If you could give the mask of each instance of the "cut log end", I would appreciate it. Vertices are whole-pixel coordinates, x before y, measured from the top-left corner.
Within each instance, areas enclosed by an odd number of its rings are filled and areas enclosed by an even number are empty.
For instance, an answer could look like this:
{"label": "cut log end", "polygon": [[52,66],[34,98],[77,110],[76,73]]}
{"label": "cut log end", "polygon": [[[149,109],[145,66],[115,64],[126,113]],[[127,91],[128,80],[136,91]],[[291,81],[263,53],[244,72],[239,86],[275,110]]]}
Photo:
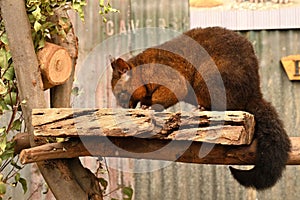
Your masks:
{"label": "cut log end", "polygon": [[44,90],[48,89],[57,85],[61,85],[67,81],[71,74],[72,68],[72,60],[67,50],[60,46],[50,43],[46,42],[44,48],[38,52],[38,58],[40,63],[40,67],[42,75],[43,81],[43,85]]}

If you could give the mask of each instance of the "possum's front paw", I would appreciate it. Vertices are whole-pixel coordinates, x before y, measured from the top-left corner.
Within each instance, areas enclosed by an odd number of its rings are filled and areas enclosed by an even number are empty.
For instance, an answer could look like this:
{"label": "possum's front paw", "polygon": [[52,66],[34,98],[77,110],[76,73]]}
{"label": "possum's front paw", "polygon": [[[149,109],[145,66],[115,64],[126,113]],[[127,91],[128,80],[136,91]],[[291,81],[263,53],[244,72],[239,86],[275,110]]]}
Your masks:
{"label": "possum's front paw", "polygon": [[141,107],[140,108],[144,110],[150,109],[150,106],[145,105],[141,105]]}
{"label": "possum's front paw", "polygon": [[144,110],[151,109],[149,110],[153,110],[157,112],[161,112],[165,109],[164,108],[162,105],[158,104],[154,104],[150,106],[145,105],[141,105],[141,107],[140,108]]}
{"label": "possum's front paw", "polygon": [[205,111],[206,109],[200,105],[198,105],[198,110],[201,111]]}

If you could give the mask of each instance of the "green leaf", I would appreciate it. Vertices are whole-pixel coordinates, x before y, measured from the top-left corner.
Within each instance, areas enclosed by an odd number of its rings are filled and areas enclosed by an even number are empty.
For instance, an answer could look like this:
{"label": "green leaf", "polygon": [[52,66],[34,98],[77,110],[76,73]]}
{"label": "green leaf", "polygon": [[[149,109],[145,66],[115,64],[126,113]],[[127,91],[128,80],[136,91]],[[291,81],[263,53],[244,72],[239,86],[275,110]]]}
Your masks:
{"label": "green leaf", "polygon": [[3,76],[3,78],[7,79],[5,80],[10,80],[10,81],[14,80],[15,71],[14,70],[13,66],[11,65],[5,72]]}
{"label": "green leaf", "polygon": [[7,52],[5,48],[0,48],[0,68],[6,69],[8,67],[8,63]]}
{"label": "green leaf", "polygon": [[99,3],[100,7],[104,7],[104,0],[99,0]]}
{"label": "green leaf", "polygon": [[29,21],[31,24],[35,22],[36,21],[33,15],[32,14],[28,14],[28,17]]}
{"label": "green leaf", "polygon": [[41,10],[39,6],[35,7],[37,8],[32,12],[32,14],[37,21],[39,21],[42,17]]}
{"label": "green leaf", "polygon": [[22,187],[24,194],[25,194],[28,188],[27,187],[27,181],[23,178],[21,177],[20,173],[17,173],[14,178],[15,179],[15,183],[14,181],[13,186],[17,186],[18,182],[19,183],[23,186]]}
{"label": "green leaf", "polygon": [[104,190],[106,190],[108,185],[108,182],[103,178],[98,178],[98,179],[100,183],[102,187],[103,185]]}
{"label": "green leaf", "polygon": [[20,173],[16,173],[16,174],[14,178],[16,182],[20,182],[19,181],[21,177]]}
{"label": "green leaf", "polygon": [[15,105],[16,105],[17,101],[17,93],[15,92],[11,92],[7,94],[6,94],[4,98],[4,102],[8,105],[12,106],[11,107]]}
{"label": "green leaf", "polygon": [[1,152],[4,152],[6,148],[7,138],[6,140],[6,135],[2,135],[4,136],[1,136],[0,141],[0,148]]}
{"label": "green leaf", "polygon": [[38,49],[40,49],[44,47],[45,45],[45,38],[41,38],[39,42],[38,43]]}
{"label": "green leaf", "polygon": [[7,134],[3,134],[0,139],[0,151],[1,149],[0,157],[2,160],[6,160],[10,159],[14,157],[14,151],[13,144],[11,142],[7,142],[6,135]]}
{"label": "green leaf", "polygon": [[79,94],[79,88],[77,87],[73,87],[75,88],[72,88],[71,94],[75,96],[78,96]]}
{"label": "green leaf", "polygon": [[39,0],[27,0],[26,2],[26,6],[29,7],[35,7],[36,5],[40,5],[41,3],[41,1]]}
{"label": "green leaf", "polygon": [[6,192],[6,184],[2,182],[0,182],[0,195],[4,195]]}
{"label": "green leaf", "polygon": [[0,95],[6,94],[7,92],[7,87],[0,78]]}
{"label": "green leaf", "polygon": [[22,121],[18,119],[14,121],[12,126],[12,130],[15,130],[20,131],[21,130],[22,122]]}
{"label": "green leaf", "polygon": [[20,184],[21,183],[23,189],[24,195],[26,193],[28,189],[27,184],[27,183],[26,179],[25,179],[21,177],[19,180]]}
{"label": "green leaf", "polygon": [[0,106],[1,110],[9,110],[9,108],[3,99],[0,98]]}
{"label": "green leaf", "polygon": [[3,33],[0,38],[1,42],[5,44],[6,45],[8,45],[8,41],[7,34],[5,33]]}
{"label": "green leaf", "polygon": [[108,1],[107,5],[105,5],[104,0],[99,0],[99,6],[100,8],[99,13],[102,17],[102,20],[105,24],[107,21],[107,17],[106,19],[105,15],[111,12],[114,13],[119,13],[120,11],[118,9],[112,8],[109,2]]}
{"label": "green leaf", "polygon": [[83,7],[86,6],[86,1],[84,0],[79,1],[75,0],[72,0],[72,5],[71,5],[74,10],[79,14],[81,20],[84,21],[84,14]]}
{"label": "green leaf", "polygon": [[12,150],[7,151],[3,152],[3,153],[0,157],[2,160],[6,160],[10,159],[14,157],[14,151]]}
{"label": "green leaf", "polygon": [[46,12],[50,15],[54,15],[54,12],[51,6],[49,5],[47,5],[46,8]]}
{"label": "green leaf", "polygon": [[8,141],[7,144],[7,148],[5,149],[10,150],[12,150],[13,152],[15,143],[11,141]]}
{"label": "green leaf", "polygon": [[34,29],[37,33],[40,29],[41,30],[42,25],[40,25],[42,24],[37,21],[35,21],[34,24]]}
{"label": "green leaf", "polygon": [[123,200],[131,200],[133,196],[133,189],[130,187],[125,187],[122,189],[122,193],[126,196],[128,197],[125,198],[124,196]]}

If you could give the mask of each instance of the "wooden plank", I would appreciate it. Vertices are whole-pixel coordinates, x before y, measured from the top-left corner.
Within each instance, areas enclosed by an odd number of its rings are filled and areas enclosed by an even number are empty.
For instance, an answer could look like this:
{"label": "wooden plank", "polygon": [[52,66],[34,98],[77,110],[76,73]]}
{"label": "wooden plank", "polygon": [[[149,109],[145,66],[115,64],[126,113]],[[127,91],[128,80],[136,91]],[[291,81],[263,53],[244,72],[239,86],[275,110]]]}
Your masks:
{"label": "wooden plank", "polygon": [[195,141],[220,144],[235,145],[250,144],[253,137],[255,124],[253,115],[248,113],[239,111],[213,112],[204,111],[200,112],[184,112],[180,113],[160,112],[156,112],[149,110],[127,109],[129,110],[119,109],[65,109],[34,109],[32,115],[32,123],[34,127],[34,135],[37,137],[46,137],[50,136],[57,137],[80,137],[103,136],[126,137],[149,138],[155,138],[169,140]]}
{"label": "wooden plank", "polygon": [[[249,165],[254,164],[255,158],[256,140],[250,145],[237,146],[221,145],[218,144],[214,145],[198,142],[176,141],[154,139],[150,139],[129,137],[125,138],[119,137],[98,137],[82,140],[75,138],[74,140],[60,143],[52,143],[28,149],[22,150],[20,157],[21,163],[25,164],[45,160],[61,158],[71,158],[85,156],[121,157],[143,159],[162,160],[188,163],[207,164],[240,165]],[[287,164],[292,165],[300,165],[300,137],[292,137],[292,150]]]}

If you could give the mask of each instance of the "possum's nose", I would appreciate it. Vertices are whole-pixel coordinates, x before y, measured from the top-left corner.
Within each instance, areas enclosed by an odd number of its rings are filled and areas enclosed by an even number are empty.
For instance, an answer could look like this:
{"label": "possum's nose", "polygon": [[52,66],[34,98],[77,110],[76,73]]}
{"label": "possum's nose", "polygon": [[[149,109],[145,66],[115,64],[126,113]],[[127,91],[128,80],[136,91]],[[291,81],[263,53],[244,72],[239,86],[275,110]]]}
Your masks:
{"label": "possum's nose", "polygon": [[129,96],[130,97],[128,93],[124,92],[122,92],[118,95],[118,99],[120,106],[122,106],[124,108],[128,108],[129,106],[129,98],[130,100]]}
{"label": "possum's nose", "polygon": [[119,97],[121,101],[128,100],[128,95],[125,93],[120,93]]}

